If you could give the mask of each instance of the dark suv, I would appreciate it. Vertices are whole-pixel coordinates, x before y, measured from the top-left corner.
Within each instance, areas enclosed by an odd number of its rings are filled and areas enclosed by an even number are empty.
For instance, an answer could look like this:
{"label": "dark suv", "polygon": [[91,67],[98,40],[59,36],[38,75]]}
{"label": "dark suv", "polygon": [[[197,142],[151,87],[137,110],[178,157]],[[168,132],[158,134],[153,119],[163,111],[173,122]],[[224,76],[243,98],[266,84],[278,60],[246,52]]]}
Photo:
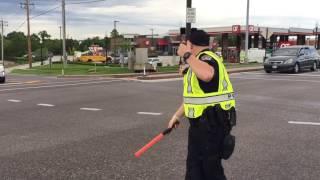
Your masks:
{"label": "dark suv", "polygon": [[273,71],[282,71],[298,73],[304,69],[309,69],[313,71],[315,71],[319,65],[320,59],[320,57],[317,51],[314,47],[310,46],[290,46],[282,48],[281,48],[273,52],[272,56],[265,61],[264,64],[264,69],[266,73],[270,73]]}

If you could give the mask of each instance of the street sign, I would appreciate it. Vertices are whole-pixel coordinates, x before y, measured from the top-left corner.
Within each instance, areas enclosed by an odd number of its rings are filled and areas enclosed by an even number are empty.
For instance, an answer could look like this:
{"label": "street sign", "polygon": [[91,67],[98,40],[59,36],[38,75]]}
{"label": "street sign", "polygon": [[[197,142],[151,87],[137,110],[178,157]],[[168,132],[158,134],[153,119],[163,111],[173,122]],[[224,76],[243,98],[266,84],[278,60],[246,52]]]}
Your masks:
{"label": "street sign", "polygon": [[189,23],[196,23],[196,8],[187,8],[186,22]]}

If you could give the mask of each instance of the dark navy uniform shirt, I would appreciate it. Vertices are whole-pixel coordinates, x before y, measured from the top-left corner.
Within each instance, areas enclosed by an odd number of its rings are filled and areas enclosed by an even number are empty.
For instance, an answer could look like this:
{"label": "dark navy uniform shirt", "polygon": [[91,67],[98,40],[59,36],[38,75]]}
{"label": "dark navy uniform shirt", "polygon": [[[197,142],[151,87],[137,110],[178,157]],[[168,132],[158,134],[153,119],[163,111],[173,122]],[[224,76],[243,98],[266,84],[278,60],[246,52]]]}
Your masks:
{"label": "dark navy uniform shirt", "polygon": [[[203,54],[198,58],[202,61],[207,63],[214,68],[214,75],[212,79],[208,82],[203,81],[198,78],[198,81],[201,89],[206,93],[208,93],[217,92],[219,87],[219,67],[217,62],[211,56],[204,54]],[[201,53],[205,51],[211,51],[208,49],[206,49],[200,52]]]}

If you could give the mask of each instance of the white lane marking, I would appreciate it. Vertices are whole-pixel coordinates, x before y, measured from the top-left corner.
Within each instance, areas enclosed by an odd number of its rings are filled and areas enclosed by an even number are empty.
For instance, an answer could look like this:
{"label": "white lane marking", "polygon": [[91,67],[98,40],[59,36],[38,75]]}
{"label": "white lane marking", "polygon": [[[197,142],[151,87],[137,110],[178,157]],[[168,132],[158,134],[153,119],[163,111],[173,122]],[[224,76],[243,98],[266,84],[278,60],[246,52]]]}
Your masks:
{"label": "white lane marking", "polygon": [[320,123],[312,122],[306,122],[292,121],[288,121],[289,124],[306,125],[313,125],[320,126]]}
{"label": "white lane marking", "polygon": [[251,78],[243,77],[231,77],[234,79],[239,79],[254,80],[259,80],[274,81],[285,81],[300,82],[309,82],[320,83],[320,81],[308,80],[300,80],[296,79],[298,80],[288,79],[271,79],[261,78],[257,78],[251,77],[253,78],[249,77]]}
{"label": "white lane marking", "polygon": [[21,100],[11,99],[9,99],[8,102],[12,102],[17,103],[21,102]]}
{"label": "white lane marking", "polygon": [[18,88],[2,89],[1,88],[0,92],[10,91],[19,90],[36,89],[46,88],[61,87],[75,86],[80,85],[87,85],[91,84],[108,83],[115,82],[124,81],[122,80],[112,80],[108,81],[102,81],[94,82],[82,83],[66,84],[59,85],[45,86],[40,86],[30,87]]}
{"label": "white lane marking", "polygon": [[37,106],[50,107],[54,107],[56,105],[48,104],[41,103],[36,105],[39,105]]}
{"label": "white lane marking", "polygon": [[148,112],[137,112],[137,114],[142,115],[149,115],[158,116],[162,115],[162,113]]}
{"label": "white lane marking", "polygon": [[89,111],[101,111],[103,109],[93,108],[80,108],[80,110]]}

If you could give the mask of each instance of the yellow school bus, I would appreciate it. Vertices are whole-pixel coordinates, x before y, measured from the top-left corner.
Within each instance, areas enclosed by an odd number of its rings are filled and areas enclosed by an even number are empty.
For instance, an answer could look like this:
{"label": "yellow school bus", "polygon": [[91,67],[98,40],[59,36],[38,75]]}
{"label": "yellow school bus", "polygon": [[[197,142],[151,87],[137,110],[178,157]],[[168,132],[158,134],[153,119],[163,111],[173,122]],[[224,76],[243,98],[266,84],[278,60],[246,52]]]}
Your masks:
{"label": "yellow school bus", "polygon": [[101,62],[105,63],[107,61],[111,61],[110,57],[109,56],[107,60],[106,56],[98,55],[82,55],[81,57],[80,55],[79,61],[84,62]]}
{"label": "yellow school bus", "polygon": [[112,57],[110,56],[106,56],[105,50],[97,45],[93,45],[89,47],[89,51],[86,52],[82,54],[81,55],[78,60],[82,62],[98,62],[107,63],[112,61]]}

